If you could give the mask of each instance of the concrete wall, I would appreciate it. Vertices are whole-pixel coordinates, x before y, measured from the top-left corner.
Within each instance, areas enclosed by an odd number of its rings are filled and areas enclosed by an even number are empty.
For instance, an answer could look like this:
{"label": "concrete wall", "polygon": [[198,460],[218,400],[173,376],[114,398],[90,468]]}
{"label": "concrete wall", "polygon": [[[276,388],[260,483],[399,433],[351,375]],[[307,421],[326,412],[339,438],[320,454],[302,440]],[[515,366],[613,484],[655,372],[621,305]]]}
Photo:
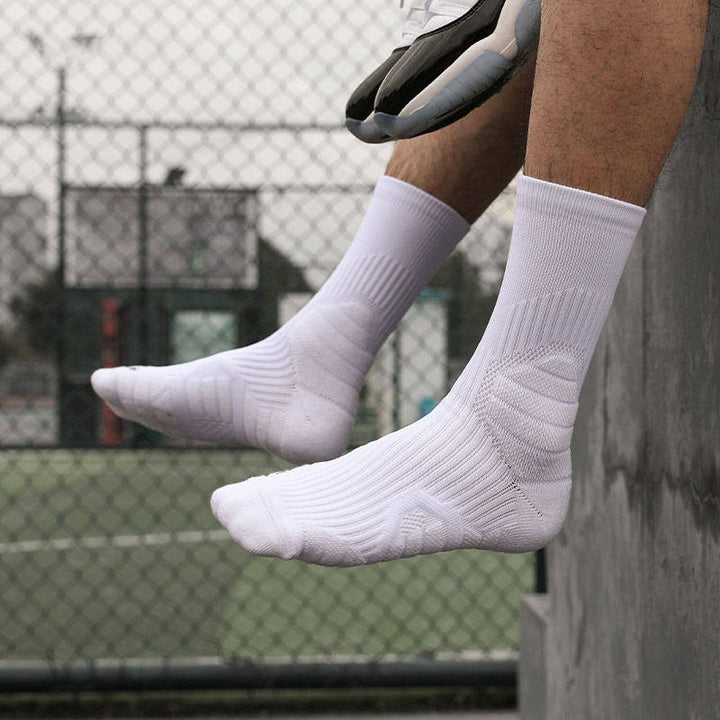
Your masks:
{"label": "concrete wall", "polygon": [[[529,642],[528,653],[543,653],[547,677],[534,679],[530,669],[524,685],[537,693],[524,693],[523,718],[638,720],[720,719],[720,9],[714,8],[703,67],[687,122],[651,203],[640,241],[636,245],[584,389],[574,437],[574,488],[569,520],[550,552],[550,596],[544,647]],[[528,604],[525,614],[543,620]]]}

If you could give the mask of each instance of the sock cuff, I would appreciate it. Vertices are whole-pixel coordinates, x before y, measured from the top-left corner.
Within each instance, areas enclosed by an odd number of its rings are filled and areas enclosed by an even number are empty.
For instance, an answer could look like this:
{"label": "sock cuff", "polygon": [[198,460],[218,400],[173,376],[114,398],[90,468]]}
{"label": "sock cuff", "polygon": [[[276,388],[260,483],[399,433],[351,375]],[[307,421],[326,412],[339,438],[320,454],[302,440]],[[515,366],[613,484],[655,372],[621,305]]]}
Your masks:
{"label": "sock cuff", "polygon": [[633,240],[646,213],[645,208],[614,198],[559,184],[522,175],[519,180],[517,191],[517,208],[528,211],[540,217],[555,217],[562,216],[571,219],[581,217],[587,222],[609,225],[622,234],[627,233]]}
{"label": "sock cuff", "polygon": [[355,297],[371,305],[377,316],[373,336],[368,342],[374,353],[423,287],[469,229],[469,223],[455,210],[440,200],[412,185],[384,175],[378,182],[362,223],[348,251],[329,279],[311,302],[316,303],[329,303],[341,298]]}
{"label": "sock cuff", "polygon": [[645,213],[643,208],[612,198],[524,176],[518,184],[516,216],[503,290],[506,295],[512,287],[512,295],[519,299],[547,294],[575,287],[601,295],[613,295]]}
{"label": "sock cuff", "polygon": [[422,216],[423,220],[439,229],[446,231],[452,236],[463,236],[470,230],[470,225],[461,214],[449,205],[432,195],[409,183],[384,174],[377,182],[373,199],[384,203],[392,208],[418,216]]}

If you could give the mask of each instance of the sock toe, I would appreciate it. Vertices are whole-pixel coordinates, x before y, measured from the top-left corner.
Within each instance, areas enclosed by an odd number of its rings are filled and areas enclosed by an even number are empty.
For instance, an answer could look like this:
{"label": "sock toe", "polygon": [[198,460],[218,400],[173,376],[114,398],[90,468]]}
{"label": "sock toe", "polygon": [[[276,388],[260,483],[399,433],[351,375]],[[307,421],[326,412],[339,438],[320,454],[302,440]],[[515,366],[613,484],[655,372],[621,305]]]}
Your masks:
{"label": "sock toe", "polygon": [[164,368],[144,367],[121,367],[96,370],[91,377],[91,383],[95,391],[119,417],[140,423],[171,436],[178,437],[186,437],[175,414],[169,385],[162,376]]}
{"label": "sock toe", "polygon": [[242,483],[236,483],[227,485],[215,490],[211,496],[210,503],[212,511],[217,520],[225,527],[230,521],[234,504],[233,500],[235,493],[241,490]]}
{"label": "sock toe", "polygon": [[276,499],[268,496],[251,480],[226,486],[215,491],[211,498],[211,506],[216,518],[228,531],[233,539],[253,554],[290,559],[297,557],[302,552],[302,541],[299,534],[283,520],[280,508],[276,505]]}
{"label": "sock toe", "polygon": [[101,397],[106,402],[111,405],[119,406],[119,397],[115,380],[115,372],[116,368],[111,369],[99,369],[94,371],[91,376],[91,384],[95,393]]}

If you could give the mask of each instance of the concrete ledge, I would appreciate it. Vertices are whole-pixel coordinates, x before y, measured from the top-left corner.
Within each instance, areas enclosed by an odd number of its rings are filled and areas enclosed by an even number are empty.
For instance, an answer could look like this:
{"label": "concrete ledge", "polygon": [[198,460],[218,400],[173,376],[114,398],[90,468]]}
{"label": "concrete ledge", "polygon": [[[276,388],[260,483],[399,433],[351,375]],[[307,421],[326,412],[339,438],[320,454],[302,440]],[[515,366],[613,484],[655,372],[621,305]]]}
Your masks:
{"label": "concrete ledge", "polygon": [[547,675],[546,662],[546,644],[550,613],[550,601],[548,595],[528,595],[523,598],[521,609],[521,645],[519,669],[519,711],[521,720],[546,720],[548,716]]}

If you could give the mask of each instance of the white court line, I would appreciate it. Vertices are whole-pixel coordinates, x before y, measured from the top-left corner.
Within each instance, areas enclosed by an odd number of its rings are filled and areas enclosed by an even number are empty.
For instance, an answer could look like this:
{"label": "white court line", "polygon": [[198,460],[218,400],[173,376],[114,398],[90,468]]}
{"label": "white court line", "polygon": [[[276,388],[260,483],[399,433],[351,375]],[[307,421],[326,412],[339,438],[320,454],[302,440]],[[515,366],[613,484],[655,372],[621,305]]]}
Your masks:
{"label": "white court line", "polygon": [[31,540],[6,543],[0,543],[0,554],[34,553],[51,550],[58,551],[64,551],[82,548],[96,549],[118,547],[122,548],[146,546],[157,546],[173,544],[190,544],[204,542],[228,541],[230,537],[226,530],[213,530],[211,531],[187,531],[172,533],[158,533],[137,535],[98,536],[44,540]]}

